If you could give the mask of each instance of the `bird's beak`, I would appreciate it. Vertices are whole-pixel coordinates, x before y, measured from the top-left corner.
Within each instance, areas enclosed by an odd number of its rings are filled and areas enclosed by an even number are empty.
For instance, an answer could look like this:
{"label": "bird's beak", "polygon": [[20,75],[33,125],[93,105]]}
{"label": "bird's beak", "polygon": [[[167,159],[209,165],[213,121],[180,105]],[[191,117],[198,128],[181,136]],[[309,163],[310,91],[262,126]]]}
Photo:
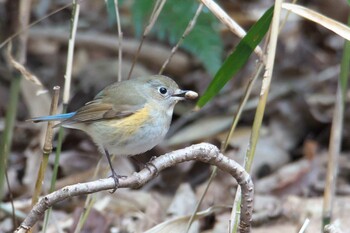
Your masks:
{"label": "bird's beak", "polygon": [[171,96],[176,97],[180,97],[181,100],[185,99],[189,100],[192,99],[196,99],[198,97],[198,93],[194,92],[195,91],[185,90],[177,89],[173,95]]}

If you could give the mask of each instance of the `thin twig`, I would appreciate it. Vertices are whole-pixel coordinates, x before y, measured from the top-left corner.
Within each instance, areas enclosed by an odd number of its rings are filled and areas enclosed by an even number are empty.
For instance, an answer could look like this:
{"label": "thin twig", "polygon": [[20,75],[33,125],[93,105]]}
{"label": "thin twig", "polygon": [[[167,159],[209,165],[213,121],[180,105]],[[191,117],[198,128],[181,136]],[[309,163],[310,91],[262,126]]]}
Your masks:
{"label": "thin twig", "polygon": [[25,66],[26,65],[22,64],[15,59],[12,55],[12,44],[10,41],[7,47],[7,50],[5,58],[9,64],[20,73],[21,73],[22,76],[29,81],[37,85],[42,87],[43,85],[37,76],[36,76],[29,71],[28,70]]}
{"label": "thin twig", "polygon": [[[229,223],[229,232],[235,232],[238,224],[238,216],[240,215],[241,207],[240,209],[241,197],[241,191],[240,187],[238,187],[236,193],[232,209],[231,213],[231,217]],[[258,78],[261,74],[263,66],[264,68],[264,63],[260,63],[257,72],[254,77],[252,83],[249,83],[252,85],[255,81],[254,79]],[[266,50],[268,43],[269,40],[267,39],[264,44],[264,50],[262,51],[266,51]],[[225,144],[227,147],[228,139],[232,137],[228,137],[226,140]],[[244,105],[240,103],[240,106],[237,108],[240,108],[241,104],[243,106],[248,105],[245,103]],[[237,123],[233,123],[232,127],[238,123],[237,121]],[[247,89],[246,93],[251,91],[249,91]],[[238,111],[239,112],[241,110],[238,110]],[[232,128],[231,129],[232,132]]]}
{"label": "thin twig", "polygon": [[[330,224],[332,216],[334,199],[335,199],[335,192],[337,180],[337,176],[339,164],[339,156],[342,138],[343,124],[344,116],[344,112],[346,97],[350,66],[349,67],[350,59],[350,41],[345,41],[338,84],[337,88],[336,97],[336,101],[333,115],[331,131],[330,139],[329,144],[329,156],[327,164],[327,168],[326,183],[324,191],[323,211],[322,216],[322,229],[324,229],[326,225]],[[350,17],[348,17],[348,25],[350,25]]]}
{"label": "thin twig", "polygon": [[310,222],[310,219],[308,218],[306,218],[301,228],[298,233],[304,233]]}
{"label": "thin twig", "polygon": [[120,15],[119,16],[118,0],[114,0],[115,10],[117,23],[118,37],[118,81],[120,82],[122,79],[122,73],[121,75],[122,67],[122,48],[123,34],[121,30]]}
{"label": "thin twig", "polygon": [[269,44],[267,56],[266,65],[264,76],[262,81],[262,85],[260,94],[259,101],[254,120],[253,125],[252,133],[247,153],[247,159],[245,162],[245,167],[247,171],[250,171],[254,156],[257,142],[258,141],[260,129],[266,105],[268,95],[271,83],[274,65],[277,43],[281,8],[282,0],[276,0],[275,2],[274,13],[271,26],[271,31]]}
{"label": "thin twig", "polygon": [[205,189],[202,194],[199,201],[197,203],[195,209],[192,214],[188,222],[187,228],[185,233],[188,233],[191,227],[193,222],[194,222],[196,216],[199,211],[200,206],[203,201],[205,196],[208,191],[209,188],[217,173],[218,168],[216,167],[218,166],[212,166],[212,171],[206,186]]}
{"label": "thin twig", "polygon": [[[223,143],[221,148],[221,152],[224,153],[227,147],[229,141],[234,131],[246,104],[252,90],[254,84],[258,77],[260,76],[264,66],[262,63],[260,63],[253,77],[249,82],[247,87],[243,98],[239,105],[237,111],[234,115],[233,123],[232,123],[230,131],[226,138],[225,142]],[[211,175],[204,191],[201,196],[201,198],[196,207],[196,209],[193,215],[191,219],[193,222],[193,218],[198,210],[201,203],[212,181],[216,175],[217,171],[217,167],[214,167],[211,173]],[[238,203],[235,202],[233,206],[231,217],[231,219],[234,219],[235,213],[236,208],[235,207]],[[186,231],[188,232],[190,225],[190,223]],[[229,223],[229,227],[233,227]],[[240,188],[237,192],[238,194],[239,192]],[[238,198],[234,199],[237,200]]]}
{"label": "thin twig", "polygon": [[10,183],[9,181],[7,167],[6,167],[4,171],[5,175],[6,182],[8,189],[9,193],[9,197],[11,205],[12,213],[11,211],[12,215],[13,230],[17,224],[16,211],[13,201],[14,200],[13,196]]}
{"label": "thin twig", "polygon": [[64,76],[65,78],[64,90],[63,97],[63,104],[68,104],[69,100],[70,92],[71,81],[72,71],[74,52],[74,49],[75,39],[77,28],[78,21],[80,8],[80,5],[74,1],[73,6],[73,14],[70,37],[68,43],[68,51],[67,56],[66,71]]}
{"label": "thin twig", "polygon": [[335,196],[335,192],[337,180],[337,176],[339,164],[339,155],[342,138],[343,121],[344,109],[344,103],[342,97],[342,93],[340,83],[338,83],[338,88],[337,88],[335,108],[334,110],[332,122],[331,133],[329,143],[329,147],[327,167],[327,172],[325,190],[324,194],[323,209],[323,226],[330,224],[332,217],[333,208]]}
{"label": "thin twig", "polygon": [[226,151],[229,141],[232,137],[234,131],[236,127],[246,104],[249,98],[254,85],[256,81],[260,76],[262,71],[263,71],[264,65],[264,64],[260,62],[252,78],[250,79],[246,88],[244,96],[239,105],[237,111],[234,115],[234,118],[231,126],[230,131],[225,140],[221,151]]}
{"label": "thin twig", "polygon": [[92,194],[89,194],[87,200],[86,200],[84,208],[80,215],[77,225],[74,231],[74,233],[80,233],[88,217],[91,212],[91,210],[96,200],[96,195]]}
{"label": "thin twig", "polygon": [[[229,30],[242,39],[246,34],[245,30],[228,15],[217,3],[212,0],[199,0],[223,23],[223,24],[229,28]],[[260,60],[264,63],[265,61],[263,53],[260,47],[258,46],[257,46],[254,51],[258,56]]]}
{"label": "thin twig", "polygon": [[[251,92],[254,84],[258,77],[260,77],[262,71],[264,67],[264,63],[260,63],[253,77],[249,82],[244,96],[238,107],[237,112],[234,116],[236,116],[235,117],[231,126],[229,134],[227,136],[223,145],[222,151],[225,151],[230,140],[237,125],[241,115],[247,102]],[[241,194],[241,190],[239,187],[236,192],[235,200],[234,201],[229,224],[229,228],[231,229],[231,232],[233,232],[234,226],[237,225],[238,217],[235,217],[240,215],[240,206]]]}
{"label": "thin twig", "polygon": [[[287,13],[284,18],[281,22],[280,27],[280,32],[284,27],[285,25],[288,20],[289,16],[291,12],[290,10],[287,10]],[[291,4],[292,2],[292,4],[296,4],[297,0],[292,0]]]}
{"label": "thin twig", "polygon": [[159,74],[162,74],[164,72],[165,68],[168,64],[173,56],[176,52],[178,48],[182,43],[185,38],[193,29],[196,23],[197,19],[201,12],[203,8],[203,3],[200,3],[195,14],[193,18],[189,23],[183,34],[175,46],[172,48],[171,53],[167,59],[163,64],[159,72]]}
{"label": "thin twig", "polygon": [[[39,197],[42,190],[42,185],[44,181],[44,178],[49,159],[49,155],[51,154],[52,150],[53,129],[55,122],[53,121],[48,121],[47,126],[44,145],[43,148],[43,155],[42,159],[38,173],[35,186],[34,193],[32,197],[32,206],[34,206],[37,202]],[[58,104],[60,87],[59,86],[55,86],[52,91],[54,91],[50,109],[49,115],[55,115],[57,112],[57,108]]]}
{"label": "thin twig", "polygon": [[[79,233],[84,225],[90,212],[92,207],[95,202],[96,198],[96,194],[94,193],[87,195],[87,197],[85,201],[84,208],[80,215],[77,225],[76,229],[75,229],[74,233]],[[95,169],[94,168],[94,173],[92,177],[92,179],[96,179],[98,173],[101,166],[101,158],[100,158]],[[111,159],[113,162],[113,157]]]}
{"label": "thin twig", "polygon": [[[247,105],[247,102],[253,87],[253,85],[258,77],[260,77],[262,70],[263,72],[264,65],[261,61],[254,75],[252,80],[251,79],[246,90],[243,100],[239,104],[236,116],[230,130],[230,133],[228,134],[223,146],[223,151],[225,151],[227,147],[229,140],[230,140],[242,113],[243,109],[243,107]],[[241,195],[242,195],[240,186],[236,189],[236,193],[231,213],[230,221],[229,222],[229,232],[236,232],[236,231],[238,224],[238,216],[240,215],[241,211],[240,205],[241,201]],[[264,51],[266,51],[268,40],[266,40],[264,44]]]}
{"label": "thin twig", "polygon": [[157,0],[157,1],[153,10],[152,14],[151,14],[149,22],[144,31],[142,38],[135,55],[133,60],[132,65],[129,72],[127,80],[128,79],[130,79],[134,67],[137,61],[144,41],[146,37],[150,32],[154,25],[166,1],[167,0]]}
{"label": "thin twig", "polygon": [[[70,94],[71,78],[73,62],[74,50],[75,40],[78,22],[79,16],[80,6],[77,0],[73,0],[73,6],[71,22],[71,29],[68,44],[67,60],[66,67],[64,88],[63,99],[63,113],[65,113],[67,108],[68,103],[70,98]],[[63,130],[61,126],[58,135],[58,141],[56,150],[54,166],[50,187],[50,192],[52,192],[55,186],[58,171],[60,155],[62,146],[63,136]],[[43,230],[44,233],[46,232],[47,227],[51,211],[51,207],[45,214]]]}
{"label": "thin twig", "polygon": [[[8,123],[8,129],[13,130],[15,120],[17,112],[18,98],[20,89],[21,75],[15,73],[13,79],[11,83],[11,103],[6,116],[6,123]],[[20,70],[19,66],[26,64],[27,50],[28,33],[23,33],[19,35],[19,39],[16,47],[17,51],[14,57],[16,58],[11,61],[11,64],[15,69]],[[19,1],[19,10],[18,19],[19,25],[17,25],[19,30],[22,30],[28,26],[30,20],[31,0],[27,1]],[[11,143],[6,140],[12,140],[12,132],[6,136],[6,128],[4,134],[6,141],[5,146],[8,149],[4,149],[4,158],[7,159],[8,154],[11,147]],[[4,159],[5,168],[3,172],[5,173],[7,182],[8,182],[7,171],[5,171],[7,164]],[[0,190],[2,185],[0,180]],[[3,152],[0,148],[0,153]],[[1,191],[0,193],[0,200],[1,198]],[[11,53],[9,52],[9,58]],[[8,46],[11,47],[11,45]]]}
{"label": "thin twig", "polygon": [[[239,227],[241,233],[245,233],[250,232],[251,226],[253,203],[253,197],[254,193],[253,184],[250,175],[239,164],[220,153],[218,148],[208,143],[201,143],[182,149],[168,153],[159,157],[152,161],[152,165],[126,178],[121,178],[119,182],[119,188],[139,188],[157,176],[158,173],[164,169],[186,161],[194,160],[199,161],[217,166],[220,169],[232,175],[237,181],[241,188],[243,193],[241,218]],[[107,178],[89,182],[68,186],[52,193],[42,198],[34,207],[26,218],[17,229],[16,232],[27,232],[41,217],[46,210],[53,205],[58,202],[74,196],[83,195],[87,194],[115,188],[115,183],[113,178]]]}
{"label": "thin twig", "polygon": [[[248,147],[247,152],[245,157],[244,166],[247,172],[250,172],[254,157],[257,143],[259,138],[260,130],[263,118],[268,96],[272,78],[274,64],[276,51],[279,28],[280,16],[281,10],[282,0],[275,0],[275,4],[273,17],[271,27],[269,44],[267,56],[266,65],[264,76],[262,81],[262,85],[260,94],[259,101],[253,123],[252,130]],[[235,219],[231,219],[233,225],[231,228],[233,232],[237,232],[237,215]],[[245,195],[237,191],[236,202],[240,201],[240,196],[242,197]],[[240,205],[237,204],[232,213],[236,213],[240,211]]]}
{"label": "thin twig", "polygon": [[0,44],[0,49],[3,47],[12,40],[18,36],[24,33],[28,33],[26,32],[35,25],[53,15],[67,8],[73,4],[69,3],[57,9],[52,12],[51,12],[43,17],[31,23],[25,27],[19,30],[14,34],[9,37],[4,41]]}
{"label": "thin twig", "polygon": [[[0,199],[2,199],[4,192],[3,187],[5,175],[4,172],[7,166],[7,162],[10,151],[14,129],[20,90],[21,74],[12,71],[13,75],[11,82],[9,103],[8,106],[5,119],[5,127],[0,139]],[[12,26],[19,29],[20,31],[27,27],[29,22],[31,5],[31,1],[30,0],[26,1],[20,1],[19,6],[19,11],[18,20],[19,24],[15,23],[14,22]],[[25,64],[26,60],[27,47],[27,43],[28,33],[22,33],[19,37],[18,43],[16,45],[17,52],[14,57],[16,61],[20,64]],[[12,2],[7,2],[7,4],[14,4],[18,3],[14,1]]]}

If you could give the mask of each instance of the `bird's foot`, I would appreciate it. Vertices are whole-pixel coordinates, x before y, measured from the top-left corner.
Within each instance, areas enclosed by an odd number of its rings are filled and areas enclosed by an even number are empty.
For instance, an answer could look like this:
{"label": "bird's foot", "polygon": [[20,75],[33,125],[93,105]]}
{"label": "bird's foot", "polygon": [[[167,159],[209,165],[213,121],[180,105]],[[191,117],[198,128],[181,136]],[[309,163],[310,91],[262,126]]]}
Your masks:
{"label": "bird's foot", "polygon": [[[159,173],[158,168],[151,162],[157,158],[156,156],[152,156],[150,160],[150,161],[145,164],[145,168],[147,168],[147,171],[148,169],[151,174],[152,172],[153,174],[154,170],[157,177]],[[151,168],[151,166],[153,168],[153,172]]]}
{"label": "bird's foot", "polygon": [[110,193],[112,194],[118,189],[119,185],[119,179],[121,178],[125,178],[128,176],[118,175],[113,169],[112,171],[112,175],[109,176],[111,179],[112,177],[115,183],[115,187]]}

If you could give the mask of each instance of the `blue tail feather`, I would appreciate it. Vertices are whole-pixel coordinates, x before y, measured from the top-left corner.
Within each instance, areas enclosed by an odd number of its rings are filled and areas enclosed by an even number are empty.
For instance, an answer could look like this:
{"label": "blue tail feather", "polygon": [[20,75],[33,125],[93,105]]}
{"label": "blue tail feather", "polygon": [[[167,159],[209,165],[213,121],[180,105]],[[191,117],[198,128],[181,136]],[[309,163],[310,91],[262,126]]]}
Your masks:
{"label": "blue tail feather", "polygon": [[28,119],[36,123],[38,122],[47,121],[55,121],[64,120],[69,118],[75,115],[76,113],[77,112],[72,112],[70,113],[60,114],[48,116],[34,117],[36,118]]}

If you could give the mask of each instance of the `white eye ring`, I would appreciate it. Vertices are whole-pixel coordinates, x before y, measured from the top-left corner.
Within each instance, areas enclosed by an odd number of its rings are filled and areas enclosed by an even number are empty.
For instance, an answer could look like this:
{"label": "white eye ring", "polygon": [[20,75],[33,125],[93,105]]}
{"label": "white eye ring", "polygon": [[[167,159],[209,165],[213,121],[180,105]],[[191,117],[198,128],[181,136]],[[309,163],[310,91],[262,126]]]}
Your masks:
{"label": "white eye ring", "polygon": [[167,88],[163,87],[160,87],[158,90],[160,94],[164,95],[168,92]]}

